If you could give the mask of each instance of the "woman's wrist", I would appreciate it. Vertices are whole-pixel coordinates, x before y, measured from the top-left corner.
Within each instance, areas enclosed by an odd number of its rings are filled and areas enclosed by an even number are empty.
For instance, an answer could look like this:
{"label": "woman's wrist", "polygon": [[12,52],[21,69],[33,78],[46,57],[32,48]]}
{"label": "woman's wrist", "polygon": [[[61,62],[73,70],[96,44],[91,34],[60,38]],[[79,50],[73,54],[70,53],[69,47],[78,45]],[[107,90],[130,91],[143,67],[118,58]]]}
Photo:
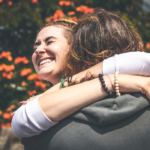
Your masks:
{"label": "woman's wrist", "polygon": [[[139,92],[144,93],[145,89],[146,86],[144,85],[148,85],[148,82],[149,78],[145,77],[138,76],[126,75],[119,74],[118,76],[119,88],[120,92]],[[111,79],[114,84],[114,75],[109,75],[109,76]]]}

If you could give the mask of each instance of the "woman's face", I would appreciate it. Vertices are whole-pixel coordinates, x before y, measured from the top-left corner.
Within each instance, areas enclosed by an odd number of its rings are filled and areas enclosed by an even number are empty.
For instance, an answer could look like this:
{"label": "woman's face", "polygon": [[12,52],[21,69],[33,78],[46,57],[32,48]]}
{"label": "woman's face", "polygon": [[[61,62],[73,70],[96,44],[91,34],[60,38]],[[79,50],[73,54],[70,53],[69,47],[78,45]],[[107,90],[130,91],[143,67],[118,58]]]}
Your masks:
{"label": "woman's face", "polygon": [[61,78],[61,72],[62,72],[65,61],[65,56],[68,54],[69,50],[69,46],[67,40],[63,35],[63,28],[55,26],[47,26],[49,27],[45,27],[38,33],[34,46],[34,52],[32,56],[32,61],[35,69],[38,75],[43,79],[49,81],[53,84],[55,84],[59,82]]}

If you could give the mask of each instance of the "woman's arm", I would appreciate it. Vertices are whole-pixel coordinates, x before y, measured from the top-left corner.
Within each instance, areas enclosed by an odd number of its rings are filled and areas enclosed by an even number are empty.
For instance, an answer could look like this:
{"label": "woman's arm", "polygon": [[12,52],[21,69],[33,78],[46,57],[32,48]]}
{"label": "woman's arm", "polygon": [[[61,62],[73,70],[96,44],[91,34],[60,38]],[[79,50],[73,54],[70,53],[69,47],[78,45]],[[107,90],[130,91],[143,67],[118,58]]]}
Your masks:
{"label": "woman's arm", "polygon": [[[85,106],[96,101],[101,99],[106,96],[108,94],[104,91],[98,78],[85,82],[69,87],[41,96],[39,99],[37,98],[34,100],[19,108],[15,114],[12,121],[12,128],[14,132],[17,136],[21,138],[24,137],[28,137],[39,134],[43,131],[56,124],[56,121],[59,121],[66,117]],[[119,75],[119,79],[120,89],[121,92],[139,92],[146,93],[149,98],[150,98],[149,93],[142,87],[146,87],[147,83],[149,83],[149,78],[143,77],[137,77],[125,75]],[[107,87],[112,91],[113,91],[109,78],[105,75],[104,79]],[[112,81],[113,83],[114,81],[114,75],[111,75],[110,77]]]}
{"label": "woman's arm", "polygon": [[[43,95],[43,96],[39,98],[39,104],[41,108],[47,117],[54,121],[59,121],[63,119],[73,113],[85,106],[90,104],[107,96],[107,93],[104,91],[98,78],[85,82],[80,84],[65,88],[55,92],[49,94]],[[148,77],[144,77],[125,75],[119,75],[119,81],[120,91],[123,92],[140,92],[147,95],[147,96],[150,100],[150,92],[146,89],[149,89],[149,79]],[[105,75],[104,79],[107,86],[110,91],[114,91],[110,82],[109,78]],[[114,82],[114,75],[110,75],[110,77],[112,81],[113,84]],[[51,101],[50,97],[52,97]]]}

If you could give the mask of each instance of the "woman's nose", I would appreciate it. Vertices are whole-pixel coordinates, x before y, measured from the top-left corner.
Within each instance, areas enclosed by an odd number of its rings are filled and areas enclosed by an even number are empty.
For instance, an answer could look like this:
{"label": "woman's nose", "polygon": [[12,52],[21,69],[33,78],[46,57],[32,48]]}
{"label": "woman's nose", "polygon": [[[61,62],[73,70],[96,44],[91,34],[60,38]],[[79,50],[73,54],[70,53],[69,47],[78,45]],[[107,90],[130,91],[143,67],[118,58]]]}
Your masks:
{"label": "woman's nose", "polygon": [[45,53],[46,51],[43,47],[39,47],[35,50],[36,54],[41,55]]}

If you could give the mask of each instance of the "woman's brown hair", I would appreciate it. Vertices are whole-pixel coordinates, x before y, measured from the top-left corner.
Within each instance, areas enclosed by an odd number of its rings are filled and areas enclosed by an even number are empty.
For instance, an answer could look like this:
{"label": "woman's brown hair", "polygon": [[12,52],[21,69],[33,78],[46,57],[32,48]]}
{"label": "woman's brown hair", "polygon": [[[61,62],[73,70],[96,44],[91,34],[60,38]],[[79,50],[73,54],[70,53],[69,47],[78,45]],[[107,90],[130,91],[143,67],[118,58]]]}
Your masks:
{"label": "woman's brown hair", "polygon": [[114,55],[115,54],[123,53],[133,51],[143,51],[143,43],[139,35],[135,32],[133,28],[128,25],[125,21],[116,14],[111,12],[109,12],[103,9],[98,9],[92,14],[87,14],[82,16],[74,27],[74,40],[72,49],[69,53],[65,71],[65,76],[69,76],[79,72],[88,68],[100,62],[104,59]]}

